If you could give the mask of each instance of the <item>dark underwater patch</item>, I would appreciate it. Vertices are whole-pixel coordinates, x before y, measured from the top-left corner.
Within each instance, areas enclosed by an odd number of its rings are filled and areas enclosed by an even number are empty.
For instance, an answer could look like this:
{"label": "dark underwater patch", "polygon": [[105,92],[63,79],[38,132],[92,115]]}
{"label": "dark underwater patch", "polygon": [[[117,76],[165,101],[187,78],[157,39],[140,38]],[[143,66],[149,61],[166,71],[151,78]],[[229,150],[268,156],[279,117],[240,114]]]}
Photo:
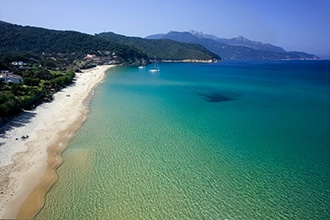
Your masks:
{"label": "dark underwater patch", "polygon": [[215,92],[211,93],[198,93],[199,96],[203,97],[205,101],[213,103],[215,103],[229,101],[233,100],[233,98],[228,97],[222,94]]}

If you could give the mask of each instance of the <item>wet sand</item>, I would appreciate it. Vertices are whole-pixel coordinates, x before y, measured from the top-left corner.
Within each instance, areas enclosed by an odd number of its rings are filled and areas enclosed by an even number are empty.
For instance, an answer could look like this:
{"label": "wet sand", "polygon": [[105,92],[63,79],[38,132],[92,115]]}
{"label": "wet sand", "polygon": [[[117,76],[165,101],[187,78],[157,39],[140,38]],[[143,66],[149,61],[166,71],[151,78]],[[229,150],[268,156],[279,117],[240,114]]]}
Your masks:
{"label": "wet sand", "polygon": [[[88,104],[92,96],[94,87],[104,79],[106,70],[113,66],[110,65],[96,67],[76,74],[76,82],[72,85],[55,94],[53,102],[43,104],[32,111],[26,111],[3,127],[4,132],[1,134],[0,149],[0,218],[33,218],[43,206],[45,195],[51,187],[57,180],[56,169],[61,165],[62,161],[61,155],[71,137],[84,121],[88,112]],[[22,139],[23,135],[28,138]]]}

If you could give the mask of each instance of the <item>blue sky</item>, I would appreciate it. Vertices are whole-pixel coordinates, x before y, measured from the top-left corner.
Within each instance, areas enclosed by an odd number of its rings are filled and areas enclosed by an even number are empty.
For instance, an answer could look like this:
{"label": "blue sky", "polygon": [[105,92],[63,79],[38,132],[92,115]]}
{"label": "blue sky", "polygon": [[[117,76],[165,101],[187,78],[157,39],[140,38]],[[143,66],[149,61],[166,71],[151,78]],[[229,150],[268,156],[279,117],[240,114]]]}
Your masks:
{"label": "blue sky", "polygon": [[277,45],[289,51],[302,51],[330,58],[330,0],[196,0],[136,0],[92,0],[88,1],[76,0],[0,0],[0,20],[22,25],[36,26],[59,30],[74,30],[91,34],[109,31],[124,35],[144,37],[156,33],[166,33],[172,30],[179,31],[195,30],[225,38],[230,38],[241,35],[249,39]]}

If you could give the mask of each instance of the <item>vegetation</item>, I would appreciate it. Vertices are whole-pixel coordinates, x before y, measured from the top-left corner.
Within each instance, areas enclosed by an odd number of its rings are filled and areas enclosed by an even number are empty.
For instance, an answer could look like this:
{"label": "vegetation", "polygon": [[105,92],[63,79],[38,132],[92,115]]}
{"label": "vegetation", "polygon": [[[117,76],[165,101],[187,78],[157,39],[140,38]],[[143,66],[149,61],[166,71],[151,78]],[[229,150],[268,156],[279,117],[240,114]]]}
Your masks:
{"label": "vegetation", "polygon": [[192,44],[179,42],[167,39],[162,39],[156,40],[150,39],[146,39],[135,37],[128,37],[112,33],[111,31],[106,33],[96,34],[97,37],[111,41],[115,41],[123,44],[137,48],[146,53],[148,57],[152,57],[157,56],[157,59],[164,60],[183,60],[187,59],[204,60],[208,60],[212,59],[219,60],[222,59],[217,55],[211,52],[204,47],[198,44]]}
{"label": "vegetation", "polygon": [[[7,70],[23,77],[23,83],[19,84],[10,83],[6,84],[0,80],[0,117],[9,117],[18,113],[23,109],[30,109],[45,101],[51,101],[54,93],[64,87],[72,83],[75,75],[72,70],[60,70],[59,66],[61,65],[52,60],[39,56],[27,53],[12,52],[14,53],[6,52],[8,53],[2,53],[0,57],[0,63],[2,67],[6,67]],[[21,59],[24,60],[24,65],[14,65],[11,63]]]}
{"label": "vegetation", "polygon": [[73,31],[58,31],[32,27],[15,25],[3,22],[0,21],[0,51],[24,51],[52,56],[57,58],[63,56],[65,56],[71,62],[76,59],[82,59],[87,54],[104,54],[115,55],[118,60],[123,63],[127,63],[134,62],[142,58],[147,58],[147,56],[136,48],[127,46],[114,41],[99,39],[94,36]]}

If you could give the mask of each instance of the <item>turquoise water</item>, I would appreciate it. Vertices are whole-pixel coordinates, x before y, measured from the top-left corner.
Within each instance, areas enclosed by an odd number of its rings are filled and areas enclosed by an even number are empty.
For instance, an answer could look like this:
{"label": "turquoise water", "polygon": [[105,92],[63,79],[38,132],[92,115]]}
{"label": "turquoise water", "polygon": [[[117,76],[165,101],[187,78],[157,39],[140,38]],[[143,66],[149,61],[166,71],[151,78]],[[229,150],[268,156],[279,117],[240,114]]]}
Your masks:
{"label": "turquoise water", "polygon": [[105,81],[96,90],[91,105],[91,112],[87,120],[70,143],[63,155],[65,163],[58,170],[59,180],[47,195],[45,206],[36,219],[229,219],[330,219],[330,69],[330,61],[282,61],[278,62],[224,62],[216,64],[160,64],[161,72],[157,74],[131,67],[118,67],[110,70]]}

